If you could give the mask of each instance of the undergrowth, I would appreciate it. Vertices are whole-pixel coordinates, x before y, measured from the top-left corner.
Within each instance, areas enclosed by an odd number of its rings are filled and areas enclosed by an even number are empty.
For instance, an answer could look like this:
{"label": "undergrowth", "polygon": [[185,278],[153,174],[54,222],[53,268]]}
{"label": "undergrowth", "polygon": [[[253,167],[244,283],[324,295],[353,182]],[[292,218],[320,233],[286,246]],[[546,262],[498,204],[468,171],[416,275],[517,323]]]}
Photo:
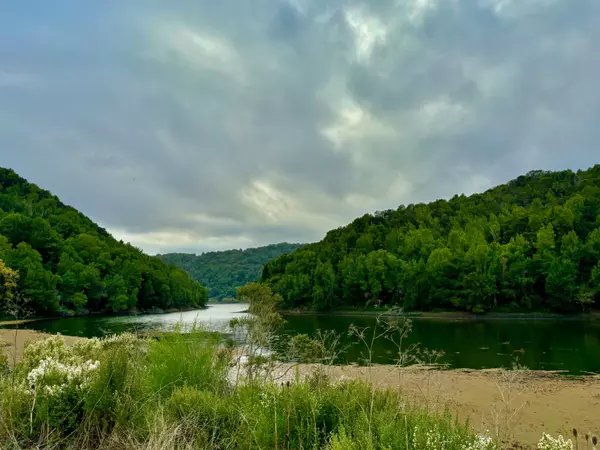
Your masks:
{"label": "undergrowth", "polygon": [[4,372],[0,379],[0,448],[8,450],[35,449],[226,449],[428,449],[495,449],[492,440],[474,434],[468,424],[458,422],[449,411],[436,412],[409,405],[398,391],[372,388],[368,383],[357,381],[331,381],[321,373],[282,384],[271,381],[251,382],[231,376],[236,364],[235,349],[222,345],[217,335],[192,330],[188,333],[166,335],[156,339],[143,339],[129,333],[100,340],[91,339],[67,348],[61,336],[57,336],[29,345],[22,360],[14,368]]}

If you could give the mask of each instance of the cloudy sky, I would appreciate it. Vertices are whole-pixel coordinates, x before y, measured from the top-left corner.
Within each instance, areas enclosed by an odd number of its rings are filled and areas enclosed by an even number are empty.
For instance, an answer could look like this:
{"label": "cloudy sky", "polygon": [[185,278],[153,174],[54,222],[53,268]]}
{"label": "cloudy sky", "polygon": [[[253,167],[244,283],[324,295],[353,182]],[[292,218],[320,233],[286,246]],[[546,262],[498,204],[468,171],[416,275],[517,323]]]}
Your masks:
{"label": "cloudy sky", "polygon": [[596,0],[387,0],[367,1],[323,0],[52,0],[17,0],[0,4],[0,163],[54,193],[120,237],[152,253],[237,248],[287,241],[306,242],[321,239],[326,232],[366,212],[484,190],[533,169],[586,168],[600,161],[600,2]]}

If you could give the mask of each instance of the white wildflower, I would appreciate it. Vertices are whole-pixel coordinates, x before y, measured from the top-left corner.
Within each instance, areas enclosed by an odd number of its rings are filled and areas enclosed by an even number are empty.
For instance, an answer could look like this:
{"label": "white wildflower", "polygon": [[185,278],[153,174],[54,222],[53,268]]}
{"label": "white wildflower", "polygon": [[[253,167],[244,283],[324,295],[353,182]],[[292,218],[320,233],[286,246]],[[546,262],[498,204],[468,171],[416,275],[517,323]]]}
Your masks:
{"label": "white wildflower", "polygon": [[102,346],[100,339],[86,339],[76,342],[70,346],[66,345],[63,337],[59,334],[46,339],[29,343],[25,349],[22,365],[30,370],[38,366],[41,361],[49,358],[64,364],[76,365],[88,360],[94,360],[98,359]]}
{"label": "white wildflower", "polygon": [[557,439],[544,432],[542,437],[538,443],[536,448],[539,450],[573,450],[573,444],[571,439],[565,440],[562,435],[559,435]]}
{"label": "white wildflower", "polygon": [[44,393],[48,395],[57,395],[62,393],[69,389],[83,389],[87,387],[91,379],[91,375],[99,366],[99,361],[93,361],[89,360],[84,362],[67,364],[58,361],[51,357],[39,361],[38,367],[33,368],[27,375],[27,380],[31,391]]}
{"label": "white wildflower", "polygon": [[494,450],[497,448],[492,438],[487,435],[481,434],[476,436],[475,440],[469,444],[465,445],[462,450]]}

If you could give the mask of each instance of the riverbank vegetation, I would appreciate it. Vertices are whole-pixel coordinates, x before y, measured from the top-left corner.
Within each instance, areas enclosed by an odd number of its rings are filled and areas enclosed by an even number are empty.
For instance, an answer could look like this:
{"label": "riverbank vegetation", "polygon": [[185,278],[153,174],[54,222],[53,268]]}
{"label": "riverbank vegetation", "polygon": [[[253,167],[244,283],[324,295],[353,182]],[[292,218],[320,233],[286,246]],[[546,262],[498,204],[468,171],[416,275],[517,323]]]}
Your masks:
{"label": "riverbank vegetation", "polygon": [[2,376],[0,395],[0,447],[7,449],[49,448],[110,449],[202,449],[251,448],[306,449],[323,448],[338,449],[367,448],[412,449],[435,448],[464,449],[494,448],[491,439],[477,437],[467,424],[456,423],[450,412],[436,413],[406,403],[396,390],[373,391],[366,383],[354,381],[332,383],[323,377],[316,376],[283,385],[265,380],[234,384],[229,381],[233,353],[217,345],[217,338],[193,332],[153,340],[141,339],[127,334],[100,340],[85,340],[66,348],[59,336],[28,346],[23,361]]}
{"label": "riverbank vegetation", "polygon": [[174,265],[146,255],[136,248],[113,238],[109,233],[73,208],[63,204],[58,198],[21,178],[12,170],[0,168],[0,312],[8,312],[12,315],[34,314],[38,315],[75,314],[86,312],[114,312],[139,309],[198,307],[205,305],[208,297],[207,290]]}
{"label": "riverbank vegetation", "polygon": [[323,310],[341,307],[373,307],[394,305],[409,310],[518,311],[543,311],[566,312],[583,311],[600,306],[600,164],[588,170],[555,172],[535,171],[481,194],[454,196],[451,200],[405,206],[360,217],[349,225],[330,231],[323,240],[271,261],[265,267],[261,279],[281,295],[283,308],[305,308]]}
{"label": "riverbank vegetation", "polygon": [[247,283],[257,281],[261,274],[264,264],[273,259],[302,247],[302,244],[279,243],[266,246],[241,250],[234,250],[207,252],[199,255],[179,253],[173,253],[157,255],[160,259],[170,264],[174,264],[183,269],[195,280],[208,288],[210,299],[219,301],[235,298],[237,288],[243,286]]}

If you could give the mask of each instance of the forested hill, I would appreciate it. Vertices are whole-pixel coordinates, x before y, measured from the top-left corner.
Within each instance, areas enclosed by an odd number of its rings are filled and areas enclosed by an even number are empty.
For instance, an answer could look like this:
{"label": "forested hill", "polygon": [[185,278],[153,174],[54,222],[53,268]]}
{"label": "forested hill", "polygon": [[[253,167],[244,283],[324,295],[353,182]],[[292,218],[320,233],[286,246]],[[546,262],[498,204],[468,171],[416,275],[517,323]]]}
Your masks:
{"label": "forested hill", "polygon": [[[16,303],[36,314],[77,313],[84,311],[119,311],[136,309],[202,306],[207,302],[207,290],[198,283],[191,280],[184,271],[157,258],[146,255],[131,245],[115,240],[109,233],[73,208],[63,204],[58,198],[21,178],[12,170],[0,168],[0,310],[4,310]],[[10,286],[8,268],[18,272],[17,288]]]}
{"label": "forested hill", "polygon": [[200,255],[176,253],[157,255],[164,261],[175,264],[188,272],[192,278],[208,287],[210,299],[221,299],[235,297],[236,288],[244,285],[249,282],[257,281],[261,274],[262,269],[265,263],[281,255],[290,253],[303,246],[300,244],[281,243],[243,250],[233,250],[204,253]]}
{"label": "forested hill", "polygon": [[410,310],[455,309],[479,312],[487,310],[551,310],[565,312],[600,306],[600,164],[588,170],[553,172],[534,171],[484,193],[467,197],[463,195],[427,204],[410,205],[361,217],[348,226],[330,231],[322,242],[309,245],[290,255],[282,256],[266,265],[261,278],[283,296],[284,306],[323,309],[341,306],[398,305]]}

